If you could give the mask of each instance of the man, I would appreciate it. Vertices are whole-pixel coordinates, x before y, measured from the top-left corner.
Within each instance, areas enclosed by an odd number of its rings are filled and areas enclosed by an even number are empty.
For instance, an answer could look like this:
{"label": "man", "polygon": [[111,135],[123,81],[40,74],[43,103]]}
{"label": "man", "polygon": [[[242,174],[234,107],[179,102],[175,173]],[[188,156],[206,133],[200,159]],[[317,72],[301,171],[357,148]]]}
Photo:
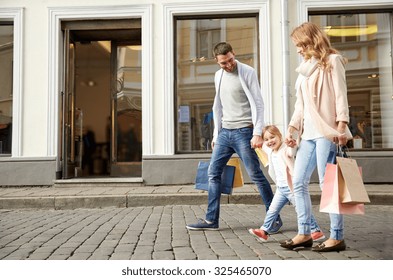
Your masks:
{"label": "man", "polygon": [[[215,82],[216,94],[213,106],[214,131],[212,145],[213,150],[208,173],[209,178],[208,205],[206,219],[200,219],[197,223],[187,225],[186,228],[190,230],[217,230],[219,226],[219,220],[221,189],[221,175],[226,164],[234,153],[238,154],[244,165],[251,179],[257,186],[267,210],[273,198],[273,193],[270,185],[260,168],[259,160],[254,148],[262,147],[263,139],[261,135],[264,124],[264,106],[260,88],[255,70],[251,67],[236,60],[234,51],[229,43],[221,42],[216,45],[213,50],[216,62],[222,68],[215,73]],[[272,233],[277,232],[283,224],[279,216]]]}

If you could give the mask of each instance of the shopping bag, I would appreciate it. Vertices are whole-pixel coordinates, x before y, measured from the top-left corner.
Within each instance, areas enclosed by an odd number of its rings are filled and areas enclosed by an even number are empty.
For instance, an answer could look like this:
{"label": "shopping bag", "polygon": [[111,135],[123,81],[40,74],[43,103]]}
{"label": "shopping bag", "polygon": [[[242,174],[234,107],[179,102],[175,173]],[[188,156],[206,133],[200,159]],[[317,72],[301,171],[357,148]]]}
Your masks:
{"label": "shopping bag", "polygon": [[257,153],[259,159],[264,167],[266,167],[268,164],[268,156],[266,152],[261,148],[255,148],[255,152]]}
{"label": "shopping bag", "polygon": [[235,168],[235,175],[234,177],[233,188],[242,187],[244,184],[244,182],[241,167],[241,162],[239,158],[235,158],[233,157],[228,161],[227,166],[234,166]]}
{"label": "shopping bag", "polygon": [[320,212],[332,213],[337,214],[365,214],[365,208],[363,203],[353,204],[341,203],[339,195],[339,170],[337,164],[328,163],[326,167],[323,187],[321,195],[320,206]]}
{"label": "shopping bag", "polygon": [[358,203],[369,203],[370,200],[364,185],[361,173],[361,171],[358,166],[356,160],[349,158],[341,157],[337,157],[336,159],[339,170],[339,191],[340,201],[343,203],[357,204]]}
{"label": "shopping bag", "polygon": [[[204,190],[204,191],[208,191],[208,174],[209,162],[201,161],[200,161],[198,165],[196,178],[195,181],[195,189]],[[235,172],[235,167],[233,166],[226,165],[222,174],[221,181],[221,193],[228,194],[232,194],[234,180]]]}

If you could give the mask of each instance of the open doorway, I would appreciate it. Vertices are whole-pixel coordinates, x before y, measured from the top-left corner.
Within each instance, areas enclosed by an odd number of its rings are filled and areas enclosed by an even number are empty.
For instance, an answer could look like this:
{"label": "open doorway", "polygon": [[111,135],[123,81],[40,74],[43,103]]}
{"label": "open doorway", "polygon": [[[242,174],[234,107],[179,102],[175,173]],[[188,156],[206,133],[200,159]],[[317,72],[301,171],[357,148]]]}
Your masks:
{"label": "open doorway", "polygon": [[62,118],[62,135],[63,167],[62,172],[63,178],[86,177],[141,177],[142,169],[142,117],[141,94],[141,22],[139,18],[129,20],[106,20],[67,22],[62,23],[65,41],[64,48],[65,65],[64,69],[65,81],[64,96],[62,100],[63,113]]}

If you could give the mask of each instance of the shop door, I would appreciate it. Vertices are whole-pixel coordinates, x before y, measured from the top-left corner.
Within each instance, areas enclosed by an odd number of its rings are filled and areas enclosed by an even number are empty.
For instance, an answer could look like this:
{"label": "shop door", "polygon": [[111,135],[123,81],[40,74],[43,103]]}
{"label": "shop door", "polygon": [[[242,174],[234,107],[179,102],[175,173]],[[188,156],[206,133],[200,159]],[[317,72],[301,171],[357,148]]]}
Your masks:
{"label": "shop door", "polygon": [[[124,19],[122,20],[96,20],[63,22],[62,27],[64,38],[64,80],[61,101],[62,112],[60,118],[62,179],[78,177],[141,177],[142,171],[142,125],[141,58],[141,19]],[[89,161],[85,160],[90,140],[86,142],[86,135],[89,131],[95,133],[95,144],[96,148]],[[97,53],[97,47],[99,55],[91,58],[92,53]],[[87,162],[92,168],[86,169]]]}
{"label": "shop door", "polygon": [[142,117],[141,94],[141,51],[140,44],[132,45],[128,42],[112,41],[111,50],[111,75],[112,79],[111,110],[111,131],[116,132],[111,134],[111,157],[110,175],[117,177],[141,177],[142,171]]}
{"label": "shop door", "polygon": [[64,32],[64,70],[65,80],[63,89],[61,102],[63,115],[62,113],[61,129],[63,153],[62,154],[62,178],[70,178],[78,176],[80,173],[81,167],[82,145],[82,112],[75,107],[75,49],[76,45],[69,30],[65,29]]}

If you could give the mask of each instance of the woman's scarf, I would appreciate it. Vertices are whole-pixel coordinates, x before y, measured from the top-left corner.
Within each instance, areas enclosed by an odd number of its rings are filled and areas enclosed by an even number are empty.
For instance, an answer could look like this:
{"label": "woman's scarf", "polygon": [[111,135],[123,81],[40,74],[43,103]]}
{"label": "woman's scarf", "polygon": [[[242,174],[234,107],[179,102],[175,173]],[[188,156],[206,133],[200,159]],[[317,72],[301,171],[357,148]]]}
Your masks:
{"label": "woman's scarf", "polygon": [[[329,126],[322,118],[319,113],[319,92],[322,85],[324,76],[322,71],[319,73],[315,72],[319,66],[316,59],[313,56],[311,59],[303,61],[296,70],[299,74],[298,80],[296,82],[296,89],[311,94],[306,94],[308,100],[303,100],[303,102],[308,102],[309,106],[309,111],[311,116],[314,121],[314,124],[318,131],[327,138],[331,140],[335,137],[337,137],[341,134],[334,128]],[[307,83],[307,79],[314,73],[320,77],[313,79],[312,85]],[[346,134],[348,139],[352,139],[352,135],[349,130],[347,125],[346,128]]]}
{"label": "woman's scarf", "polygon": [[310,77],[313,72],[318,68],[318,64],[317,60],[313,57],[311,59],[307,60],[305,60],[302,62],[301,63],[296,70],[297,72],[305,77]]}

